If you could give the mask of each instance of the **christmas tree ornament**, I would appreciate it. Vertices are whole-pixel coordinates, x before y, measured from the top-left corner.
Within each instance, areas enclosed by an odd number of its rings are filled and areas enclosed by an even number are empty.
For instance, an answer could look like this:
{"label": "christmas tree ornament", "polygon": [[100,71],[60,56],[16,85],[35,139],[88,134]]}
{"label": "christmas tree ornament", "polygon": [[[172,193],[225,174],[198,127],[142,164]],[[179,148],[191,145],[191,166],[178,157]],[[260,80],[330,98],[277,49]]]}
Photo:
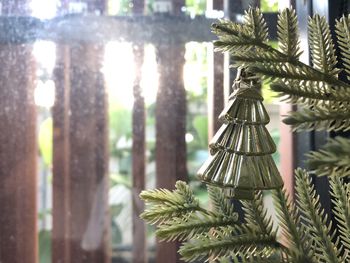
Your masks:
{"label": "christmas tree ornament", "polygon": [[247,75],[244,71],[239,71],[233,86],[235,91],[230,95],[228,104],[218,118],[223,124],[209,144],[210,152],[211,155],[199,170],[198,175],[202,181],[209,184],[224,187],[229,197],[234,197],[238,199],[252,199],[255,190],[262,190],[282,188],[283,184],[282,179],[271,155],[276,151],[276,146],[265,126],[269,123],[270,120],[267,112],[262,102],[263,98],[256,88],[255,77]]}

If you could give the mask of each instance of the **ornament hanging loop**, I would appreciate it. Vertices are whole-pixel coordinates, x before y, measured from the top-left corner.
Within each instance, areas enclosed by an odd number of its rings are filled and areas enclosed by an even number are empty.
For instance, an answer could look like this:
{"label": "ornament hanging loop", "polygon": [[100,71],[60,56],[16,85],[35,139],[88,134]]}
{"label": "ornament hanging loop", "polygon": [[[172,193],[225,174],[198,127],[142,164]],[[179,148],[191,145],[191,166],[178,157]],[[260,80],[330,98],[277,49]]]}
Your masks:
{"label": "ornament hanging loop", "polygon": [[246,68],[240,67],[237,70],[236,78],[235,79],[233,85],[233,90],[240,88],[241,84],[244,83],[244,86],[251,87],[256,87],[261,85],[261,81],[260,77],[259,77],[253,73],[248,71]]}

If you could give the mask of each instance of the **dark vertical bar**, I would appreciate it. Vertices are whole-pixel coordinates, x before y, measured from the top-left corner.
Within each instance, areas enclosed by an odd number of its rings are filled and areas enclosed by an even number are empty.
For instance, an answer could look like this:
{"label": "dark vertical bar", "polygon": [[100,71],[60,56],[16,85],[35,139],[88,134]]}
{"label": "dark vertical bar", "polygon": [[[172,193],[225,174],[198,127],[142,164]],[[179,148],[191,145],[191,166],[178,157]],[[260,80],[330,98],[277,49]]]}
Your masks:
{"label": "dark vertical bar", "polygon": [[[184,57],[185,49],[183,45],[177,45],[162,45],[157,47],[158,68],[160,75],[156,107],[156,159],[157,187],[164,188],[173,188],[177,180],[187,180],[186,155],[186,145],[185,141],[186,123],[186,96],[183,81],[183,67],[185,62]],[[173,243],[157,242],[156,262],[160,263],[165,262],[178,262],[177,248],[177,244]]]}
{"label": "dark vertical bar", "polygon": [[66,262],[70,262],[70,258],[69,247],[67,241],[69,233],[69,206],[70,194],[68,189],[69,185],[69,140],[68,136],[69,120],[69,93],[70,89],[69,66],[69,47],[66,45],[58,45],[56,49],[56,66],[54,72],[54,79],[56,88],[55,97],[55,103],[52,110],[53,122],[53,207],[52,215],[53,219],[52,240],[52,255],[53,263]]}
{"label": "dark vertical bar", "polygon": [[[214,52],[213,47],[210,50],[210,56],[212,56],[212,65],[213,73],[212,71],[213,76],[212,83],[209,83],[208,88],[208,114],[209,114],[208,118],[209,130],[208,134],[209,138],[213,138],[212,137],[220,127],[221,125],[218,120],[218,116],[219,116],[224,107],[224,54],[220,52]],[[223,1],[213,1],[213,9],[223,10]]]}
{"label": "dark vertical bar", "polygon": [[144,209],[143,203],[139,197],[140,192],[145,189],[145,160],[146,162],[145,153],[145,104],[140,85],[142,74],[141,70],[143,62],[144,53],[144,49],[143,45],[135,45],[134,48],[135,74],[134,86],[133,90],[134,94],[133,117],[132,124],[133,129],[132,160],[132,173],[133,183],[132,187],[133,189],[132,193],[133,215],[133,262],[138,263],[147,262],[146,245],[145,226],[144,222],[139,218],[140,214]]}
{"label": "dark vertical bar", "polygon": [[82,262],[86,263],[109,262],[109,256],[107,240],[109,222],[107,197],[108,189],[107,173],[108,161],[106,152],[107,148],[106,138],[107,134],[105,91],[100,70],[100,66],[103,48],[91,44],[73,45],[70,51],[71,60],[70,77],[70,88],[69,109],[70,115],[68,136],[70,145],[69,172],[69,193],[70,197],[69,204],[69,238],[68,242],[71,262],[78,263]]}
{"label": "dark vertical bar", "polygon": [[140,15],[144,14],[145,4],[145,0],[132,0],[132,10],[133,14]]}
{"label": "dark vertical bar", "polygon": [[218,117],[222,111],[224,107],[224,54],[216,52],[217,53],[213,53],[213,84],[208,86],[208,104],[209,122],[208,120],[209,128],[209,138],[211,138],[220,127],[222,124],[218,121]]}
{"label": "dark vertical bar", "polygon": [[[157,188],[173,188],[177,180],[187,181],[186,150],[186,144],[185,140],[186,128],[186,93],[183,80],[183,69],[185,62],[185,47],[184,43],[173,43],[168,42],[160,44],[156,47],[159,76],[159,84],[156,102],[156,172]],[[170,262],[168,263],[182,262],[177,252],[179,244],[175,242],[167,243],[158,240],[156,250],[156,263]],[[185,4],[185,0],[167,0],[172,2],[174,15],[181,15],[181,9]]]}
{"label": "dark vertical bar", "polygon": [[[108,191],[109,187],[108,166],[108,106],[104,80],[101,70],[104,53],[104,46],[92,43],[74,43],[65,46],[62,44],[58,44],[55,74],[56,90],[56,99],[53,114],[54,130],[53,187],[53,248],[52,261],[56,263],[60,262],[71,263],[105,263],[110,262],[110,238],[109,234],[110,220],[108,210]],[[106,9],[106,0],[87,0],[88,10],[90,12],[103,14]],[[70,1],[62,1],[63,6],[61,12],[65,13]]]}
{"label": "dark vertical bar", "polygon": [[[97,66],[94,70],[96,71],[95,101],[95,109],[96,127],[95,132],[96,142],[95,146],[96,172],[96,190],[88,228],[91,232],[90,238],[95,240],[97,251],[94,262],[106,263],[111,261],[111,252],[110,242],[111,238],[110,233],[110,225],[109,202],[108,194],[109,190],[109,146],[108,105],[108,98],[105,85],[105,80],[103,75],[100,71],[104,53],[104,46],[94,46],[94,53],[97,54],[96,61]],[[100,228],[96,229],[97,224],[101,226]],[[91,220],[93,216],[96,220]]]}
{"label": "dark vertical bar", "polygon": [[223,10],[224,8],[224,0],[213,0],[213,9],[216,10]]}
{"label": "dark vertical bar", "polygon": [[[108,0],[85,0],[86,3],[87,1],[88,11],[88,12],[98,14],[104,14],[106,12],[108,3]],[[72,2],[74,2],[73,0]],[[82,2],[84,2],[83,0]]]}
{"label": "dark vertical bar", "polygon": [[[135,70],[135,77],[133,89],[134,100],[132,122],[132,129],[133,133],[132,138],[132,202],[133,212],[132,210],[133,225],[132,232],[133,236],[132,257],[134,263],[143,263],[147,262],[147,249],[146,230],[144,221],[139,218],[144,209],[144,204],[139,197],[140,192],[145,189],[145,178],[146,162],[145,149],[146,145],[145,140],[145,105],[144,98],[142,94],[142,89],[140,85],[142,76],[142,67],[144,59],[144,45],[140,43],[135,43],[133,47]],[[133,15],[141,15],[144,13],[145,1],[143,0],[133,0]]]}
{"label": "dark vertical bar", "polygon": [[182,12],[182,6],[183,8],[186,4],[185,5],[185,0],[171,0],[173,7],[173,14],[176,15],[180,15]]}
{"label": "dark vertical bar", "polygon": [[0,76],[0,168],[0,206],[1,210],[0,223],[0,262],[23,263],[37,263],[37,202],[36,198],[37,190],[37,167],[36,110],[33,93],[35,71],[32,56],[32,48],[30,44],[22,45],[8,45],[2,44],[0,48],[0,63],[1,67]]}
{"label": "dark vertical bar", "polygon": [[[37,164],[36,109],[34,101],[35,75],[35,65],[32,54],[32,44],[17,45],[13,44],[1,44],[0,49],[0,135],[0,206],[1,210],[0,221],[0,262],[23,263],[35,263],[38,259],[37,210]],[[22,16],[28,14],[30,1],[26,0],[2,1],[2,15],[9,16],[15,15]]]}

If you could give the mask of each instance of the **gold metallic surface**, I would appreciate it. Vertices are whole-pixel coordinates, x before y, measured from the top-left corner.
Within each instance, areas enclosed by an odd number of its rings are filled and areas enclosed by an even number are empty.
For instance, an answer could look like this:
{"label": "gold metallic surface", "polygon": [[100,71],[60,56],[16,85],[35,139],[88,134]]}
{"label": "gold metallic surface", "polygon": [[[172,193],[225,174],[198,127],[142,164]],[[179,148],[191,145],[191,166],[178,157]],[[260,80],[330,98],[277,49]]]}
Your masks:
{"label": "gold metallic surface", "polygon": [[282,188],[283,182],[275,163],[270,155],[276,151],[276,146],[265,126],[270,120],[267,111],[262,103],[263,99],[256,89],[246,82],[239,72],[234,84],[234,90],[230,97],[227,105],[218,118],[224,123],[209,144],[211,155],[199,170],[198,175],[201,180],[208,184],[223,187],[227,196],[242,199],[252,199],[254,195],[254,190],[264,190]]}

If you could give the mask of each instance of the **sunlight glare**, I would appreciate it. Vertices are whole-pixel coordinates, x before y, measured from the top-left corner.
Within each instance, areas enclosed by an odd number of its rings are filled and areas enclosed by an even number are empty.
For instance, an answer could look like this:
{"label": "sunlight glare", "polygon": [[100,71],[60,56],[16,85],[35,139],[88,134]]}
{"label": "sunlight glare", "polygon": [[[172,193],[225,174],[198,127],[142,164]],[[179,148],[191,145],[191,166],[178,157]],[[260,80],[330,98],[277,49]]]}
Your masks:
{"label": "sunlight glare", "polygon": [[35,104],[42,107],[49,108],[53,106],[54,105],[55,97],[55,83],[51,80],[44,82],[40,80],[39,80],[37,85],[34,91],[34,96]]}
{"label": "sunlight glare", "polygon": [[56,47],[55,43],[50,41],[38,41],[34,43],[33,52],[33,54],[36,60],[39,65],[39,68],[43,68],[43,69],[47,70],[48,73],[51,74],[55,65],[56,59],[56,52],[55,54]]}
{"label": "sunlight glare", "polygon": [[133,105],[133,83],[135,75],[133,60],[133,55],[132,48],[130,43],[122,43],[113,41],[106,44],[105,49],[105,53],[103,66],[102,71],[105,76],[106,84],[110,100],[111,101],[116,101],[120,103],[125,107],[131,109]]}
{"label": "sunlight glare", "polygon": [[[106,83],[110,99],[110,101],[118,102],[125,107],[131,109],[133,106],[133,84],[135,76],[135,68],[132,47],[130,43],[110,42],[106,45],[104,63],[102,71],[105,75]],[[144,98],[147,105],[155,102],[158,84],[158,77],[156,60],[155,55],[155,51],[153,46],[147,45],[145,49],[144,63],[142,67],[142,77],[140,85],[141,85]]]}
{"label": "sunlight glare", "polygon": [[41,19],[50,19],[56,16],[58,0],[32,0],[30,4],[30,5],[32,12],[32,16]]}

